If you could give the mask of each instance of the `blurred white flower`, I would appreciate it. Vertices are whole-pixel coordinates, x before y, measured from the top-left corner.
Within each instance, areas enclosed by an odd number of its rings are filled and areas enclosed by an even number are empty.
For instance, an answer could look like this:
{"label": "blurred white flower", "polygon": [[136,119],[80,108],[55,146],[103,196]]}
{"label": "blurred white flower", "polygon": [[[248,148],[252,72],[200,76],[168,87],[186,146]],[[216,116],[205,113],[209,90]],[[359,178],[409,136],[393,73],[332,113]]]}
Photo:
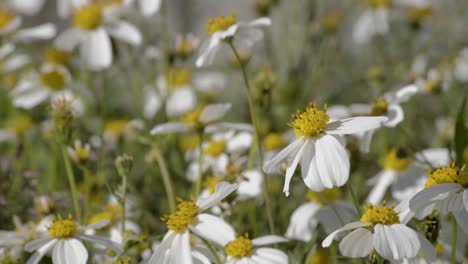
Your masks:
{"label": "blurred white flower", "polygon": [[389,31],[389,11],[388,6],[383,2],[391,2],[389,1],[379,1],[383,3],[382,5],[373,6],[365,10],[359,17],[355,25],[354,25],[352,34],[353,40],[356,44],[360,45],[368,43],[374,36],[379,35],[386,35]]}

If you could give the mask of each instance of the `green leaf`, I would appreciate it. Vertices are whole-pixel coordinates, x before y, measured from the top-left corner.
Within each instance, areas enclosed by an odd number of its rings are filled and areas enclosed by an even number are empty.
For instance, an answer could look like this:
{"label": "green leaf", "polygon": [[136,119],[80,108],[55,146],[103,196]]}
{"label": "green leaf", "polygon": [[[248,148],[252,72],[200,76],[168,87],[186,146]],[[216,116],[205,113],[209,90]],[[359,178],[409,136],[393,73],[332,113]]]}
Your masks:
{"label": "green leaf", "polygon": [[466,94],[462,102],[458,113],[455,122],[454,146],[456,157],[456,161],[459,165],[463,164],[463,157],[465,148],[468,146],[468,129],[465,122],[466,104],[467,99],[467,95]]}

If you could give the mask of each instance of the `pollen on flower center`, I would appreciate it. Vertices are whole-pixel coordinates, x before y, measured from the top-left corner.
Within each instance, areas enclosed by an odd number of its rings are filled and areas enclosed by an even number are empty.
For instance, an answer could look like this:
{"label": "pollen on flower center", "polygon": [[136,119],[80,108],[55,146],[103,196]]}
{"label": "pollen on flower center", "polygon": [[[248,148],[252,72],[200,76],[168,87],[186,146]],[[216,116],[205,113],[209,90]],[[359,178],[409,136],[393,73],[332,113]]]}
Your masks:
{"label": "pollen on flower center", "polygon": [[433,171],[428,173],[428,178],[425,184],[425,188],[428,188],[438,184],[451,183],[456,183],[466,187],[468,186],[468,174],[464,170],[464,166],[460,168],[454,162],[445,167],[440,167]]}
{"label": "pollen on flower center", "polygon": [[388,103],[386,100],[382,99],[375,101],[373,105],[369,114],[372,116],[379,116],[386,115],[388,110]]}
{"label": "pollen on flower center", "polygon": [[97,28],[101,25],[102,21],[102,11],[101,7],[95,4],[90,4],[82,7],[75,13],[72,19],[72,22],[75,26],[85,30],[93,30]]}
{"label": "pollen on flower center", "polygon": [[70,215],[68,219],[62,219],[59,215],[58,219],[55,219],[52,224],[49,228],[49,232],[48,232],[50,237],[61,239],[70,238],[74,236],[77,232],[78,230],[78,226],[73,220]]}
{"label": "pollen on flower center", "polygon": [[169,70],[166,74],[166,78],[167,86],[171,89],[175,89],[181,87],[190,83],[192,79],[192,75],[191,71],[185,68],[180,68],[182,69],[173,69]]}
{"label": "pollen on flower center", "polygon": [[263,143],[264,146],[266,151],[277,150],[283,148],[286,144],[281,135],[276,133],[270,133],[264,138]]}
{"label": "pollen on flower center", "polygon": [[204,152],[204,154],[214,157],[216,157],[223,153],[225,149],[226,143],[224,140],[214,140],[210,142],[209,143],[205,148],[203,152]]}
{"label": "pollen on flower center", "polygon": [[312,137],[318,136],[324,132],[326,127],[329,120],[329,115],[325,112],[326,108],[325,106],[323,110],[321,110],[315,107],[315,105],[311,105],[304,110],[306,111],[300,112],[299,111],[293,115],[293,121],[289,123],[289,126],[293,128],[297,136]]}
{"label": "pollen on flower center", "polygon": [[403,171],[407,169],[411,163],[411,159],[406,149],[402,148],[396,148],[389,150],[386,154],[383,163],[383,167],[388,170],[399,171]]}
{"label": "pollen on flower center", "polygon": [[15,14],[8,10],[4,9],[0,9],[0,29],[4,29],[5,28],[12,22],[15,17]]}
{"label": "pollen on flower center", "polygon": [[58,49],[54,47],[47,47],[45,51],[45,61],[49,63],[54,64],[65,65],[69,63],[71,58],[71,52],[66,51]]}
{"label": "pollen on flower center", "polygon": [[181,122],[185,123],[194,127],[195,128],[200,128],[203,126],[199,120],[203,110],[203,107],[197,107],[196,109],[188,112],[183,116],[181,118]]}
{"label": "pollen on flower center", "polygon": [[249,255],[252,249],[253,249],[253,245],[252,241],[248,238],[248,234],[244,236],[239,236],[233,241],[228,244],[224,249],[226,255],[236,258],[241,258]]}
{"label": "pollen on flower center", "polygon": [[198,206],[196,205],[194,201],[185,201],[181,199],[177,199],[179,203],[176,211],[171,214],[167,216],[162,217],[161,219],[166,225],[168,229],[177,232],[181,232],[185,230],[189,224],[191,224],[194,219],[198,214],[200,210]]}
{"label": "pollen on flower center", "polygon": [[325,189],[325,190],[321,192],[317,192],[310,190],[307,192],[306,197],[309,201],[315,202],[319,204],[324,205],[329,204],[341,198],[343,196],[342,195],[341,191],[337,188],[334,188],[330,189]]}
{"label": "pollen on flower center", "polygon": [[374,224],[378,224],[389,225],[396,224],[400,223],[399,218],[397,214],[394,210],[394,205],[387,207],[385,203],[381,206],[377,206],[369,205],[368,209],[365,211],[360,220],[362,222],[368,222]]}
{"label": "pollen on flower center", "polygon": [[63,89],[66,83],[66,78],[63,73],[57,70],[54,70],[43,73],[39,76],[40,82],[48,88],[52,90],[57,91]]}
{"label": "pollen on flower center", "polygon": [[232,14],[228,16],[221,15],[215,18],[212,18],[208,19],[206,26],[206,31],[211,35],[218,31],[222,31],[226,30],[237,22],[237,17],[235,13]]}
{"label": "pollen on flower center", "polygon": [[381,8],[390,6],[392,1],[390,0],[365,0],[366,5],[371,8]]}

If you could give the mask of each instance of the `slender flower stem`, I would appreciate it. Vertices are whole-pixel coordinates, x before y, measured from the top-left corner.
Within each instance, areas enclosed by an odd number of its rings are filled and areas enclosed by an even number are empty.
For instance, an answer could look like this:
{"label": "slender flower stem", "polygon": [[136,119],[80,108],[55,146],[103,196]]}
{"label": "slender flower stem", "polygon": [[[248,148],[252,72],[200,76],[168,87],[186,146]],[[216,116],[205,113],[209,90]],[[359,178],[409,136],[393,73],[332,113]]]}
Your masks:
{"label": "slender flower stem", "polygon": [[360,207],[358,202],[354,191],[351,185],[351,183],[348,183],[347,186],[351,195],[353,202],[353,203],[358,214],[360,215],[362,214],[361,209],[361,207]]}
{"label": "slender flower stem", "polygon": [[125,238],[125,234],[126,226],[125,228],[126,220],[126,200],[127,182],[127,175],[121,175],[122,177],[122,194],[121,205],[122,209],[121,224],[121,234],[122,238]]}
{"label": "slender flower stem", "polygon": [[173,185],[171,179],[165,160],[160,151],[158,147],[153,144],[153,150],[156,156],[156,158],[162,177],[163,183],[166,193],[166,195],[170,211],[173,212],[176,210],[176,203],[175,194],[173,189]]}
{"label": "slender flower stem", "polygon": [[457,228],[457,222],[455,217],[452,212],[451,218],[452,222],[452,236],[451,253],[450,262],[451,264],[455,264],[456,262],[457,241],[457,233],[458,235]]}
{"label": "slender flower stem", "polygon": [[275,233],[274,223],[273,221],[271,205],[268,193],[269,182],[268,181],[268,175],[264,172],[263,167],[263,156],[261,142],[259,132],[259,123],[256,116],[254,104],[253,99],[251,95],[251,89],[246,70],[245,66],[242,61],[231,39],[228,43],[232,50],[236,58],[240,65],[245,85],[246,93],[248,101],[251,120],[254,126],[254,140],[257,146],[259,161],[260,171],[262,172],[263,182],[263,194],[265,202],[269,227],[271,233]]}
{"label": "slender flower stem", "polygon": [[203,141],[203,132],[202,130],[199,134],[199,144],[198,149],[199,147],[198,164],[198,176],[196,182],[194,194],[196,198],[198,196],[201,190],[201,186],[203,181],[203,151],[202,147]]}
{"label": "slender flower stem", "polygon": [[202,237],[200,236],[198,236],[202,241],[208,248],[211,253],[214,257],[215,258],[215,262],[216,264],[220,264],[222,263],[220,258],[216,251],[211,244],[211,243]]}
{"label": "slender flower stem", "polygon": [[67,154],[66,146],[62,146],[62,154],[65,165],[66,172],[68,179],[71,193],[73,206],[75,213],[76,218],[79,223],[81,223],[81,213],[79,205],[78,194],[76,187],[75,179],[71,165],[69,158]]}

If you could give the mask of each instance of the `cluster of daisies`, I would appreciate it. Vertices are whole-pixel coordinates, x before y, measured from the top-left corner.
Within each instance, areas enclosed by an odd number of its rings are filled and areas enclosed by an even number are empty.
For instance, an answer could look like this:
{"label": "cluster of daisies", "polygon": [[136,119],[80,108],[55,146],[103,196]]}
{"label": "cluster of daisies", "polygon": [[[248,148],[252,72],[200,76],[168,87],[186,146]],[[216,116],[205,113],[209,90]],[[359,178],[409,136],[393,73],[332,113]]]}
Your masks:
{"label": "cluster of daisies", "polygon": [[[326,104],[311,97],[294,112],[288,111],[287,94],[276,95],[275,85],[282,80],[273,67],[259,66],[254,77],[249,72],[257,54],[274,49],[272,34],[283,18],[277,14],[286,1],[256,0],[254,6],[259,18],[247,22],[239,21],[236,12],[208,19],[203,40],[190,34],[171,37],[167,30],[169,0],[5,0],[0,3],[0,110],[0,157],[0,191],[0,203],[6,210],[0,214],[0,263],[77,263],[219,264],[350,263],[465,263],[468,243],[468,129],[466,123],[466,89],[454,86],[468,82],[468,53],[466,48],[434,64],[423,56],[416,56],[407,70],[411,75],[392,89],[383,90],[385,73],[376,68],[368,71],[369,82],[380,90],[374,100],[348,104]],[[351,30],[353,47],[362,48],[391,34],[392,26],[406,20],[412,28],[423,28],[437,6],[430,0],[365,0]],[[407,131],[402,125],[407,115],[413,114],[405,105],[418,105],[418,99],[435,95],[441,96],[456,92],[456,114],[435,120],[419,130],[430,130],[440,138],[443,144],[405,145],[394,139],[400,135],[410,137],[420,131]],[[329,11],[319,24],[311,24],[311,38],[337,29],[341,16]],[[31,27],[24,26],[46,11],[55,13],[60,23],[49,22]],[[366,166],[361,159],[375,159],[372,150],[386,148],[377,166]],[[291,115],[287,124],[277,124],[273,107]],[[295,97],[302,94],[293,87],[300,75],[286,81]],[[164,29],[152,40],[148,31],[157,31],[155,25]],[[229,83],[235,83],[237,95],[232,96]],[[229,62],[231,67],[218,67],[219,61]],[[307,66],[300,58],[295,69]],[[39,47],[43,53],[29,52]]]}

